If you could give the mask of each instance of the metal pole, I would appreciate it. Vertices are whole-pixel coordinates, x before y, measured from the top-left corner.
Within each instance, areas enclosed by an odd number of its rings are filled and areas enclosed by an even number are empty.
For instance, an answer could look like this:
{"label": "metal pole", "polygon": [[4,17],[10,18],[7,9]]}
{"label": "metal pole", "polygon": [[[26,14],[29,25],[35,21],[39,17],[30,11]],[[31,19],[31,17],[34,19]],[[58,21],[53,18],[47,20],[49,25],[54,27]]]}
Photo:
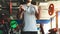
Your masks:
{"label": "metal pole", "polygon": [[10,0],[10,16],[12,13],[12,1]]}
{"label": "metal pole", "polygon": [[52,17],[51,19],[51,30],[52,28]]}
{"label": "metal pole", "polygon": [[58,28],[58,12],[56,12],[56,28]]}
{"label": "metal pole", "polygon": [[56,12],[56,23],[57,33],[58,31],[58,12]]}

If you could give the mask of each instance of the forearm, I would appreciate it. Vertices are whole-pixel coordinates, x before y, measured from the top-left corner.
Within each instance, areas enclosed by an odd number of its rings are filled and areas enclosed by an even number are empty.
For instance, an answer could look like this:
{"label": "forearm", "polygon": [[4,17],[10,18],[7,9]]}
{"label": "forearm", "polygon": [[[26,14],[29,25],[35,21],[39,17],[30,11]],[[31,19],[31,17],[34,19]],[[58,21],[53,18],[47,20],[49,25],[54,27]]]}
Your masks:
{"label": "forearm", "polygon": [[19,10],[19,18],[22,19],[23,18],[23,14],[25,12],[20,9]]}
{"label": "forearm", "polygon": [[21,20],[23,17],[23,13],[25,12],[21,11],[19,14]]}
{"label": "forearm", "polygon": [[40,13],[38,12],[36,12],[35,15],[38,20],[40,19]]}
{"label": "forearm", "polygon": [[40,14],[41,8],[39,5],[38,8],[36,10],[36,17],[39,21],[40,18]]}

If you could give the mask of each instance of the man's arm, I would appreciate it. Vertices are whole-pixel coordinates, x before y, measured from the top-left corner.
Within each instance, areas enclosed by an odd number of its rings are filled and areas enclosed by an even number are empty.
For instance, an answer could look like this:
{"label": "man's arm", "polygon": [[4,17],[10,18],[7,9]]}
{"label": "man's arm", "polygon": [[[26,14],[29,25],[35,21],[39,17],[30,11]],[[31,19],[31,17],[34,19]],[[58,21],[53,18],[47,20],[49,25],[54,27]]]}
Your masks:
{"label": "man's arm", "polygon": [[40,11],[39,7],[36,7],[36,10],[35,15],[38,20],[40,19],[40,13],[39,9]]}
{"label": "man's arm", "polygon": [[19,16],[21,20],[23,17],[24,10],[23,5],[20,5],[19,8]]}

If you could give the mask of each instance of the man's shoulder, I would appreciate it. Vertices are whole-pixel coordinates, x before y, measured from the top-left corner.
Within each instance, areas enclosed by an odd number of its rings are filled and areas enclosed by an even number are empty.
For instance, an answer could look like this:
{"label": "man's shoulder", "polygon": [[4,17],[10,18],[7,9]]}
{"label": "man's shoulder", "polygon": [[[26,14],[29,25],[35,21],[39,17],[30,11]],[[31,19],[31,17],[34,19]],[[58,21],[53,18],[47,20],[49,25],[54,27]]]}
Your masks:
{"label": "man's shoulder", "polygon": [[33,7],[37,7],[39,6],[35,5],[32,4]]}
{"label": "man's shoulder", "polygon": [[37,5],[33,5],[33,6],[36,10],[38,7]]}
{"label": "man's shoulder", "polygon": [[25,6],[27,4],[22,4],[19,6]]}

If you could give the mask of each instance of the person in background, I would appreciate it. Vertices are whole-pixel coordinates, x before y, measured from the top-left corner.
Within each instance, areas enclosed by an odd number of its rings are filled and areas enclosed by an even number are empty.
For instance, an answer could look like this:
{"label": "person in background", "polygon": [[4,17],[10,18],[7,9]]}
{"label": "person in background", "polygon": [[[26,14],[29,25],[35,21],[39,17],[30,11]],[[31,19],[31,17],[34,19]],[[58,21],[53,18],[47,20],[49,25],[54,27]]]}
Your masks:
{"label": "person in background", "polygon": [[[35,7],[32,3],[31,5],[32,0],[25,0],[25,4],[19,6],[20,8],[19,7],[20,15],[20,19],[23,17],[24,19],[24,25],[23,32],[20,33],[23,34],[37,34],[38,30],[37,32],[36,20],[37,18],[38,20],[38,16],[36,15],[39,15],[38,7]],[[22,16],[22,15],[23,15],[23,16]]]}

